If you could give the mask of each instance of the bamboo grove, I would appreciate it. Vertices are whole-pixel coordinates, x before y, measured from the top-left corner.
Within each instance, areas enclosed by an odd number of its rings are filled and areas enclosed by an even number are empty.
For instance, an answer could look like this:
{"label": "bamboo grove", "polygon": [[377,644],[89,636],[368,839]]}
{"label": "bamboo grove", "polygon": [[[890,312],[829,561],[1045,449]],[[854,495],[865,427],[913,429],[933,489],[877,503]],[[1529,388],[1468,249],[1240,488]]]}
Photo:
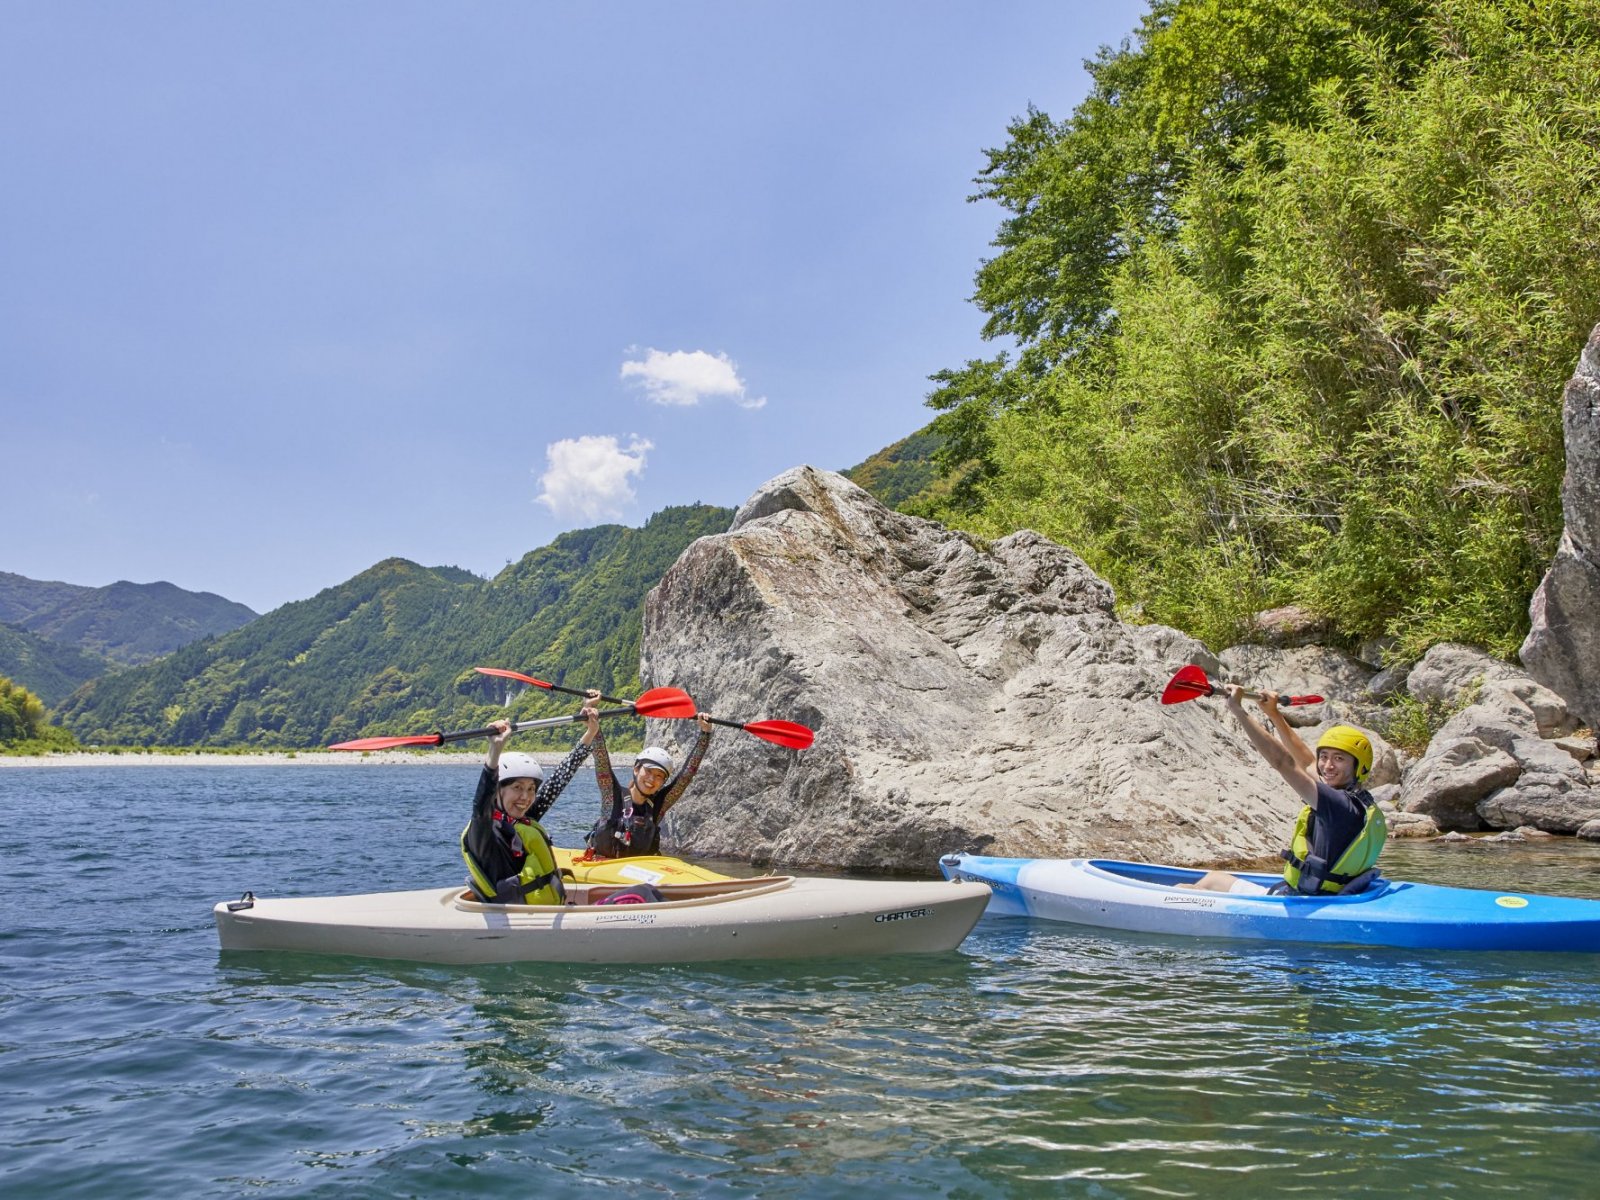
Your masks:
{"label": "bamboo grove", "polygon": [[921,509],[984,536],[1030,526],[1074,548],[1115,585],[1125,613],[1183,628],[1216,646],[1235,640],[1256,610],[1290,602],[1313,609],[1349,644],[1385,637],[1400,655],[1449,638],[1511,654],[1526,630],[1528,601],[1561,536],[1561,392],[1600,313],[1600,7],[1591,0],[1157,0],[1134,35],[1091,62],[1092,92],[1065,120],[1032,110],[1013,123],[976,183],[1006,213],[976,284],[987,333],[1012,349],[935,375],[942,470],[959,485]]}

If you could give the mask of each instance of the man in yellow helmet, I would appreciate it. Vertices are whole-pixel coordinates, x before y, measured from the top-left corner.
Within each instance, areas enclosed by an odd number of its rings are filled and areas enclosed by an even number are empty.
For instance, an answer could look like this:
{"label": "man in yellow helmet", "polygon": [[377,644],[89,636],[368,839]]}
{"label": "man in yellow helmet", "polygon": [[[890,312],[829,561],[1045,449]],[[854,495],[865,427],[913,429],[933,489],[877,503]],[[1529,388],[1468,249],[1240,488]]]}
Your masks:
{"label": "man in yellow helmet", "polygon": [[[1387,822],[1372,796],[1361,785],[1374,763],[1371,743],[1365,734],[1350,725],[1334,725],[1319,738],[1315,755],[1279,710],[1277,692],[1262,692],[1259,703],[1273,724],[1267,728],[1246,714],[1241,702],[1243,687],[1226,684],[1226,705],[1240,722],[1251,742],[1305,802],[1295,825],[1290,848],[1281,853],[1286,862],[1283,882],[1270,890],[1322,896],[1362,890],[1375,874],[1375,865],[1387,838]],[[1266,890],[1253,882],[1225,872],[1209,872],[1191,887],[1217,891],[1258,892]]]}

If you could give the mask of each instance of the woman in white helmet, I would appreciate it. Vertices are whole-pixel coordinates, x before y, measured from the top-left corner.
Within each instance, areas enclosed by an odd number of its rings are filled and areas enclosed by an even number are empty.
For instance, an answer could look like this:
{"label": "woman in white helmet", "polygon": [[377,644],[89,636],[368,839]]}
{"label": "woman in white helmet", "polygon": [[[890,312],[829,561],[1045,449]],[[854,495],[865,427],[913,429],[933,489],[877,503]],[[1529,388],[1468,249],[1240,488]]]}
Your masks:
{"label": "woman in white helmet", "polygon": [[531,753],[502,753],[512,734],[510,724],[503,720],[491,724],[499,731],[491,738],[475,796],[472,816],[461,837],[461,849],[474,893],[486,903],[561,904],[566,897],[548,835],[539,823],[591,751],[600,730],[596,705],[600,693],[591,690],[580,713],[586,720],[585,731],[566,759],[553,769],[547,781],[538,760]]}
{"label": "woman in white helmet", "polygon": [[587,838],[592,854],[603,857],[621,857],[659,854],[660,846],[660,825],[667,812],[689,786],[708,747],[713,723],[703,714],[696,718],[700,731],[683,767],[674,777],[674,756],[659,746],[647,747],[636,757],[629,786],[624,788],[611,766],[603,735],[597,738],[594,746],[596,778],[601,800],[601,817]]}

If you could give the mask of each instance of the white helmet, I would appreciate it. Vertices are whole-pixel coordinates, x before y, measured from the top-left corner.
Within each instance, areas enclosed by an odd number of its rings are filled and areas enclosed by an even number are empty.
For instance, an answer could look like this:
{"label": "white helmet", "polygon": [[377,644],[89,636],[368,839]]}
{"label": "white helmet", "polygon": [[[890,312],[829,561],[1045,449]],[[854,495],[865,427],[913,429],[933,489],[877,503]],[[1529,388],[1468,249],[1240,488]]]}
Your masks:
{"label": "white helmet", "polygon": [[669,775],[673,772],[675,764],[673,757],[669,751],[658,746],[650,746],[642,750],[636,758],[633,765],[636,772],[642,766],[656,766]]}
{"label": "white helmet", "polygon": [[519,779],[531,779],[537,782],[542,782],[544,776],[542,766],[534,755],[522,752],[512,752],[501,755],[498,765],[498,783],[502,784]]}

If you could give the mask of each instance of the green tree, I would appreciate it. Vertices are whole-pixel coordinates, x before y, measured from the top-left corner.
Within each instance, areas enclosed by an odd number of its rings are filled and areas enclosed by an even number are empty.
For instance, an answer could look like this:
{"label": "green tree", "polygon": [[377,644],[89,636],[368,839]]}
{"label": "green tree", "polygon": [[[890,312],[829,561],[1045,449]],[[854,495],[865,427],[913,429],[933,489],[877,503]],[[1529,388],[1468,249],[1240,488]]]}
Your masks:
{"label": "green tree", "polygon": [[14,752],[29,752],[56,749],[70,749],[76,744],[68,732],[48,724],[48,712],[43,702],[31,691],[0,675],[0,746]]}
{"label": "green tree", "polygon": [[[1008,216],[978,290],[993,332],[1018,337],[1021,351],[937,377],[946,469],[973,483],[943,514],[990,536],[1027,524],[1072,545],[1113,582],[1125,607],[1221,643],[1234,638],[1254,607],[1293,600],[1323,611],[1348,638],[1395,634],[1409,650],[1451,637],[1510,652],[1524,632],[1527,599],[1560,531],[1560,389],[1600,311],[1600,7],[1575,0],[1443,0],[1425,5],[1174,2],[1154,5],[1134,44],[1103,56],[1094,95],[1061,127],[1031,113],[991,169]],[[1104,215],[1072,211],[1095,178],[1121,178],[1114,237]],[[1121,172],[1098,171],[1083,134],[1099,129],[1120,146]],[[1249,36],[1214,42],[1243,20]]]}

